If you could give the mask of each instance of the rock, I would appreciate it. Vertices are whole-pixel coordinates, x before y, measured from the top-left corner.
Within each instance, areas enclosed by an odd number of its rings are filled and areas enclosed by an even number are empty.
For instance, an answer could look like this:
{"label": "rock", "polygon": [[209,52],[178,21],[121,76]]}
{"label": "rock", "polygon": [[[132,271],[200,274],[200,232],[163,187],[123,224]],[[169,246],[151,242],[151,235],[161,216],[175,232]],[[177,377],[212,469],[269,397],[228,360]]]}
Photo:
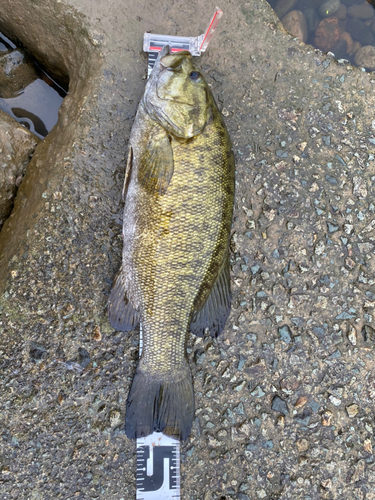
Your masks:
{"label": "rock", "polygon": [[375,342],[375,329],[369,325],[364,325],[362,332],[363,337],[366,342]]}
{"label": "rock", "polygon": [[289,411],[286,402],[279,397],[280,396],[275,396],[272,402],[272,410],[279,412],[285,415],[289,414]]}
{"label": "rock", "polygon": [[285,424],[285,419],[284,415],[279,415],[277,418],[276,425],[280,427],[280,428],[284,428]]}
{"label": "rock", "polygon": [[39,362],[44,359],[47,355],[47,351],[45,347],[41,344],[37,342],[33,341],[30,343],[29,354],[31,359],[35,362]]}
{"label": "rock", "polygon": [[31,83],[38,78],[37,73],[33,64],[28,56],[24,51],[17,49],[0,57],[0,96],[3,98],[13,98],[20,91],[27,87]]}
{"label": "rock", "polygon": [[315,33],[315,38],[314,42],[316,46],[324,52],[327,52],[333,49],[337,44],[340,38],[341,32],[338,19],[334,18],[328,18],[322,20],[318,26]]}
{"label": "rock", "polygon": [[311,411],[307,409],[304,409],[302,413],[294,417],[294,421],[301,425],[302,426],[308,426],[311,418]]}
{"label": "rock", "polygon": [[317,27],[319,23],[319,17],[315,8],[309,8],[303,11],[303,12],[306,22],[308,31],[314,32]]}
{"label": "rock", "polygon": [[307,403],[308,399],[306,396],[301,396],[297,401],[294,406],[296,407],[294,408],[300,408],[304,406]]}
{"label": "rock", "polygon": [[327,0],[323,2],[319,8],[318,12],[321,17],[327,17],[333,15],[340,7],[340,0]]}
{"label": "rock", "polygon": [[368,45],[361,48],[356,52],[354,60],[355,64],[360,67],[363,67],[370,70],[375,70],[375,47],[371,45]]}
{"label": "rock", "polygon": [[329,398],[328,398],[331,403],[336,406],[340,406],[341,404],[341,399],[334,395],[330,395]]}
{"label": "rock", "polygon": [[320,6],[325,0],[309,0],[309,2],[305,2],[302,0],[303,1],[299,3],[303,3],[307,4],[308,3],[308,6],[313,8],[318,9]]}
{"label": "rock", "polygon": [[365,480],[365,460],[361,459],[360,459],[353,468],[352,466],[350,473],[353,472],[350,479],[350,483],[355,483],[361,480]]}
{"label": "rock", "polygon": [[4,112],[0,110],[0,150],[1,154],[0,159],[0,229],[8,216],[9,216],[13,206],[15,195],[24,175],[31,156],[40,140],[28,130]]}
{"label": "rock", "polygon": [[374,41],[374,37],[372,33],[371,28],[362,21],[356,18],[352,18],[346,25],[346,31],[352,36],[353,40],[357,40],[363,45],[371,45]]}
{"label": "rock", "polygon": [[285,29],[293,35],[301,40],[301,41],[306,42],[308,33],[306,21],[304,16],[302,12],[298,10],[293,10],[284,16],[281,21]]}
{"label": "rock", "polygon": [[347,413],[350,418],[354,418],[358,413],[359,411],[359,407],[357,404],[353,404],[351,405],[346,407],[346,409]]}
{"label": "rock", "polygon": [[340,36],[340,40],[344,40],[346,43],[346,53],[348,54],[352,52],[353,48],[353,40],[351,36],[348,32],[343,32]]}
{"label": "rock", "polygon": [[353,41],[353,44],[351,52],[350,51],[348,55],[351,56],[355,55],[358,50],[362,47],[362,45],[361,43],[357,41]]}
{"label": "rock", "polygon": [[78,362],[82,367],[83,369],[87,367],[90,363],[91,362],[91,358],[88,352],[85,348],[81,347],[78,350]]}
{"label": "rock", "polygon": [[291,335],[291,331],[288,325],[283,325],[283,326],[279,328],[279,332],[281,340],[286,343],[290,343],[292,338]]}
{"label": "rock", "polygon": [[339,8],[335,13],[335,18],[336,16],[339,20],[343,20],[346,18],[347,14],[347,7],[341,3]]}
{"label": "rock", "polygon": [[364,449],[367,453],[372,454],[373,452],[371,439],[368,438],[364,440]]}
{"label": "rock", "polygon": [[257,386],[251,393],[252,396],[257,397],[259,398],[264,396],[265,394],[265,393],[261,388],[260,386]]}
{"label": "rock", "polygon": [[322,425],[325,426],[329,426],[331,425],[331,421],[333,416],[332,412],[329,410],[325,410],[323,414],[322,415]]}
{"label": "rock", "polygon": [[321,480],[320,484],[323,489],[326,490],[330,490],[332,487],[332,481],[329,477],[328,479],[325,479]]}
{"label": "rock", "polygon": [[296,443],[297,448],[300,453],[307,451],[307,450],[309,447],[309,443],[307,439],[301,438],[302,439],[298,439]]}
{"label": "rock", "polygon": [[275,12],[276,12],[280,19],[288,12],[294,7],[298,0],[278,0],[274,8]]}
{"label": "rock", "polygon": [[340,36],[340,38],[337,44],[331,50],[331,51],[335,56],[336,59],[340,59],[345,58],[348,52],[348,45],[347,41]]}
{"label": "rock", "polygon": [[374,8],[366,1],[360,4],[355,4],[349,7],[348,10],[348,14],[349,16],[364,20],[368,20],[373,18],[375,13]]}
{"label": "rock", "polygon": [[358,196],[359,199],[364,199],[366,198],[368,193],[366,181],[363,177],[358,176],[354,176],[353,179],[353,195]]}
{"label": "rock", "polygon": [[357,334],[355,328],[352,326],[349,327],[348,335],[348,339],[353,346],[357,345]]}

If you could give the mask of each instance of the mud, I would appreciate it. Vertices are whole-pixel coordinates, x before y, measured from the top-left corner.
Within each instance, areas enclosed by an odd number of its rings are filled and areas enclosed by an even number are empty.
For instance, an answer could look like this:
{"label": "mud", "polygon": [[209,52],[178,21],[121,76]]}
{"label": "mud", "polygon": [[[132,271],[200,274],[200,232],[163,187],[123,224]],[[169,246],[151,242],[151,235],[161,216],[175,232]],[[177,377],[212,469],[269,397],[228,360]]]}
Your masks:
{"label": "mud", "polygon": [[[332,59],[288,36],[266,1],[250,0],[247,4],[228,1],[220,5],[225,14],[207,53],[200,62],[226,119],[233,141],[237,164],[236,205],[232,243],[233,310],[225,332],[218,340],[190,338],[189,357],[193,372],[197,410],[191,438],[182,446],[182,499],[267,499],[374,498],[375,466],[372,453],[374,410],[374,226],[374,76]],[[106,317],[106,300],[121,257],[121,192],[128,134],[145,84],[147,60],[142,51],[143,32],[198,35],[206,28],[203,14],[214,10],[215,2],[133,3],[114,1],[110,5],[83,0],[67,2],[3,1],[0,28],[6,35],[29,40],[28,50],[53,71],[70,77],[69,93],[62,106],[58,124],[37,148],[11,216],[0,235],[0,353],[2,357],[0,396],[2,499],[93,498],[121,500],[135,497],[135,446],[123,433],[125,402],[138,355],[137,333],[123,334],[112,330]],[[83,371],[68,368],[84,363]]]}

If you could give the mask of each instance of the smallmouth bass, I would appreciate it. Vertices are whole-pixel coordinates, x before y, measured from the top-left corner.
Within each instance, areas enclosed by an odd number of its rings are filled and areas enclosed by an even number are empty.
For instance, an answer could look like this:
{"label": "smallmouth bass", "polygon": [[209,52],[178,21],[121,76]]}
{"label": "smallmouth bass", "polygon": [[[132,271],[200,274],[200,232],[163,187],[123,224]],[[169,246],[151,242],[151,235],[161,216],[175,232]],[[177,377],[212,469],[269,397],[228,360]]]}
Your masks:
{"label": "smallmouth bass", "polygon": [[192,377],[186,354],[186,345],[189,332],[203,336],[207,328],[213,337],[222,332],[230,310],[229,244],[234,198],[234,158],[231,142],[222,117],[203,77],[194,64],[190,52],[171,53],[167,45],[161,51],[149,79],[131,131],[123,194],[125,198],[123,233],[124,242],[122,266],[115,280],[108,302],[109,319],[113,327],[122,331],[132,331],[141,321],[143,336],[143,348],[127,401],[125,429],[128,437],[137,438],[158,431],[184,440],[189,436],[194,414],[194,401]]}

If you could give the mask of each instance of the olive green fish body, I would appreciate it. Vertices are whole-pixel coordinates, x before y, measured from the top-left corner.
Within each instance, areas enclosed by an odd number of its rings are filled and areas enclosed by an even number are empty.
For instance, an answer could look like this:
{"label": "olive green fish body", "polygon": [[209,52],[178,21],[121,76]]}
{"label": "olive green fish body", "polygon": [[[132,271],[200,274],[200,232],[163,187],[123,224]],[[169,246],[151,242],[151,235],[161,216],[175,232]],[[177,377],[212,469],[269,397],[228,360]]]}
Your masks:
{"label": "olive green fish body", "polygon": [[[199,74],[200,94],[189,100],[183,97],[191,86],[196,93],[195,81],[184,83],[184,79],[197,73],[189,55],[183,53],[176,62],[182,61],[181,85],[168,85],[169,74],[159,76],[156,92],[159,99],[169,100],[165,117],[148,99],[147,90],[139,108],[130,139],[130,150],[125,188],[126,192],[123,233],[124,243],[122,269],[109,302],[115,315],[119,313],[118,300],[119,293],[126,294],[127,315],[133,314],[132,326],[138,321],[142,323],[143,348],[129,397],[126,421],[127,435],[134,437],[147,434],[157,430],[186,439],[190,431],[194,409],[191,375],[186,356],[186,342],[189,328],[201,335],[206,327],[215,335],[221,332],[230,308],[228,248],[234,198],[234,163],[230,140],[225,125],[208,88]],[[176,73],[175,68],[164,69],[160,64],[161,70]],[[177,56],[167,55],[175,65]],[[182,126],[174,128],[174,119]],[[163,53],[159,59],[163,62]]]}

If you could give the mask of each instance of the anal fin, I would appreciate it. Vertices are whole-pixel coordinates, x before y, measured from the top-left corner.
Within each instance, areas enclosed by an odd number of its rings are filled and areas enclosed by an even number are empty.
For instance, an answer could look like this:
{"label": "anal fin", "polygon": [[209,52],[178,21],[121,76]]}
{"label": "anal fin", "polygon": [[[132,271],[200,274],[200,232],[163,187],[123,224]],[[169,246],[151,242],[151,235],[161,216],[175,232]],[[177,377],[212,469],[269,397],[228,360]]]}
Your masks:
{"label": "anal fin", "polygon": [[117,330],[122,331],[132,331],[138,325],[140,317],[139,314],[133,306],[128,298],[122,279],[122,271],[121,268],[115,279],[115,281],[108,300],[108,314],[111,325]]}
{"label": "anal fin", "polygon": [[224,265],[206,301],[201,309],[194,312],[193,315],[190,326],[190,332],[198,336],[204,336],[207,327],[212,337],[216,337],[221,334],[224,329],[226,322],[230,312],[231,304],[230,277],[229,262],[229,258],[226,258]]}

